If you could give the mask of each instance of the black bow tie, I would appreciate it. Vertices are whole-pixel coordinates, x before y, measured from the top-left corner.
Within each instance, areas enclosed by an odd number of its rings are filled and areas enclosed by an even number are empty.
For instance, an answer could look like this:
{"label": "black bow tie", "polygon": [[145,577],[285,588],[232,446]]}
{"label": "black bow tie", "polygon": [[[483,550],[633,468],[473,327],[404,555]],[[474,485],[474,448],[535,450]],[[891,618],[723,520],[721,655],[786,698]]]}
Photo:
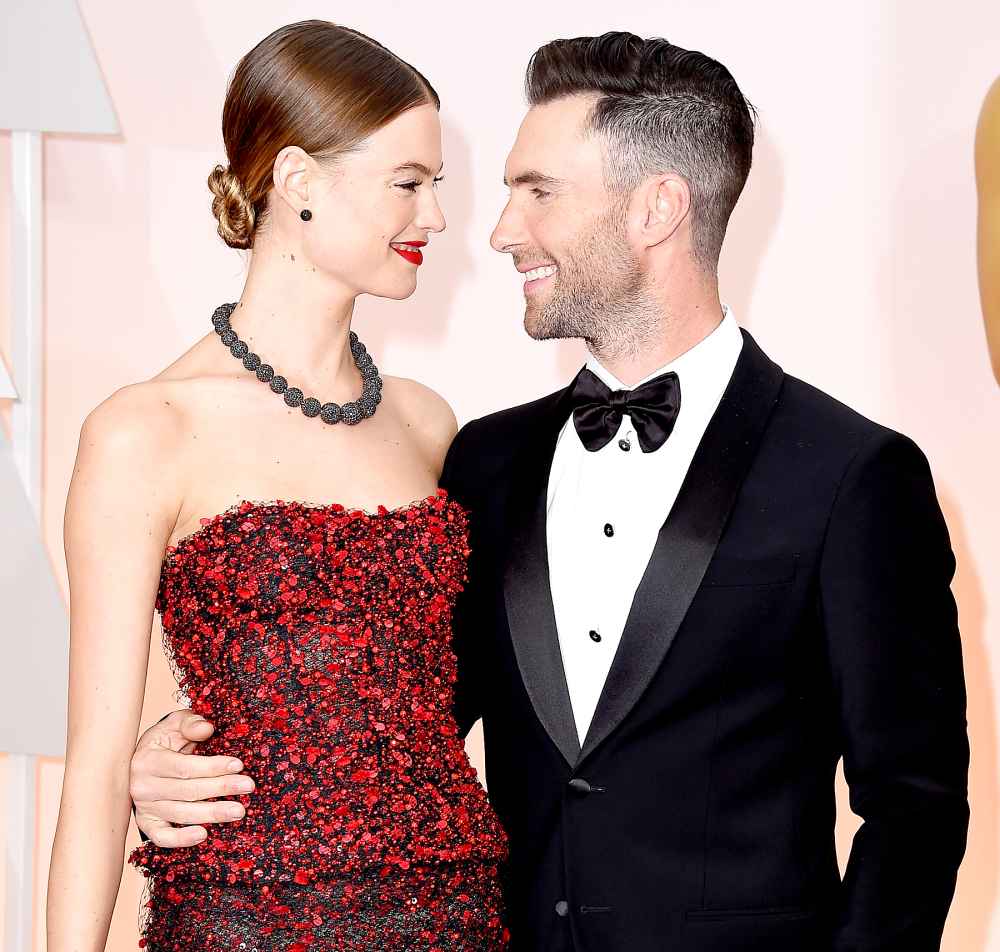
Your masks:
{"label": "black bow tie", "polygon": [[665,373],[631,390],[612,390],[585,366],[578,374],[571,387],[570,400],[575,428],[587,451],[597,451],[610,442],[619,429],[624,413],[630,414],[643,453],[653,452],[665,443],[675,424],[681,401],[680,380],[675,372]]}

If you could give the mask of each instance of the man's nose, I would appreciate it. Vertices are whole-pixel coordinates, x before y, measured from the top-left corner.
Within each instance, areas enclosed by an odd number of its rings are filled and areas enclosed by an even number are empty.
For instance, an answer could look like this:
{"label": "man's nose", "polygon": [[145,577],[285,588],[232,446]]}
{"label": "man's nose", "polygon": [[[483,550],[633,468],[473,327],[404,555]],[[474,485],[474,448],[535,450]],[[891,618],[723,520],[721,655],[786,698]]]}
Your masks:
{"label": "man's nose", "polygon": [[501,214],[497,224],[492,232],[490,240],[491,247],[500,253],[509,252],[512,246],[518,243],[520,235],[520,227],[518,221],[518,217],[513,209],[512,203],[508,201]]}

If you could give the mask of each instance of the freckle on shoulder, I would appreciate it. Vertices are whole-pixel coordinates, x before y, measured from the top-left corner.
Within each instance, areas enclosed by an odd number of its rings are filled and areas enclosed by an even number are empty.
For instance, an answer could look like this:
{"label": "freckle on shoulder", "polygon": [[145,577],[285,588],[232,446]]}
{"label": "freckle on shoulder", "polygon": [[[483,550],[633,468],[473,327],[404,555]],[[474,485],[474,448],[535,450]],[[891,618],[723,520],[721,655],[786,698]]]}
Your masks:
{"label": "freckle on shoulder", "polygon": [[431,388],[417,381],[405,378],[390,378],[399,395],[400,402],[406,415],[406,424],[408,428],[417,427],[423,430],[429,428],[436,432],[447,433],[449,440],[457,428],[457,422],[454,412],[446,400]]}

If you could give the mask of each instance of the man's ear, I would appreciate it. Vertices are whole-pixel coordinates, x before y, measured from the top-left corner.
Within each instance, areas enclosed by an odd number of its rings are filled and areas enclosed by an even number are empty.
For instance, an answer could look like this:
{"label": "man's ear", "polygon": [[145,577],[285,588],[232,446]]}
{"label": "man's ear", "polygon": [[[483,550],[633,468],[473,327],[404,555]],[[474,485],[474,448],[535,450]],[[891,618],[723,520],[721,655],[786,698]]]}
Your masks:
{"label": "man's ear", "polygon": [[273,187],[277,197],[284,202],[297,214],[308,205],[312,162],[311,158],[299,146],[288,146],[279,151],[275,159],[272,172]]}
{"label": "man's ear", "polygon": [[643,247],[649,248],[661,244],[673,235],[688,216],[690,209],[690,189],[686,180],[675,173],[663,173],[648,179],[636,189],[633,198],[636,208],[636,220],[638,227],[638,237]]}

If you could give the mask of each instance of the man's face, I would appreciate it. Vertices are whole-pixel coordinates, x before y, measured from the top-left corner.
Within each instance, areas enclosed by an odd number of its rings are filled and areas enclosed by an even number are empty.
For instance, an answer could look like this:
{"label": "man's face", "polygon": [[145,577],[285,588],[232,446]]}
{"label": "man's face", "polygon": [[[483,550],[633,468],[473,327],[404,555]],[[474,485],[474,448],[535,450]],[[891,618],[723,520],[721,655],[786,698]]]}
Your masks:
{"label": "man's face", "polygon": [[580,94],[531,108],[523,121],[505,167],[505,182],[512,191],[490,240],[494,250],[511,253],[516,269],[525,274],[525,329],[535,339],[579,337],[598,344],[614,338],[620,320],[641,301],[645,278],[636,253],[627,236],[624,197],[609,194],[604,183],[604,148],[601,136],[583,136],[581,129],[596,97]]}

